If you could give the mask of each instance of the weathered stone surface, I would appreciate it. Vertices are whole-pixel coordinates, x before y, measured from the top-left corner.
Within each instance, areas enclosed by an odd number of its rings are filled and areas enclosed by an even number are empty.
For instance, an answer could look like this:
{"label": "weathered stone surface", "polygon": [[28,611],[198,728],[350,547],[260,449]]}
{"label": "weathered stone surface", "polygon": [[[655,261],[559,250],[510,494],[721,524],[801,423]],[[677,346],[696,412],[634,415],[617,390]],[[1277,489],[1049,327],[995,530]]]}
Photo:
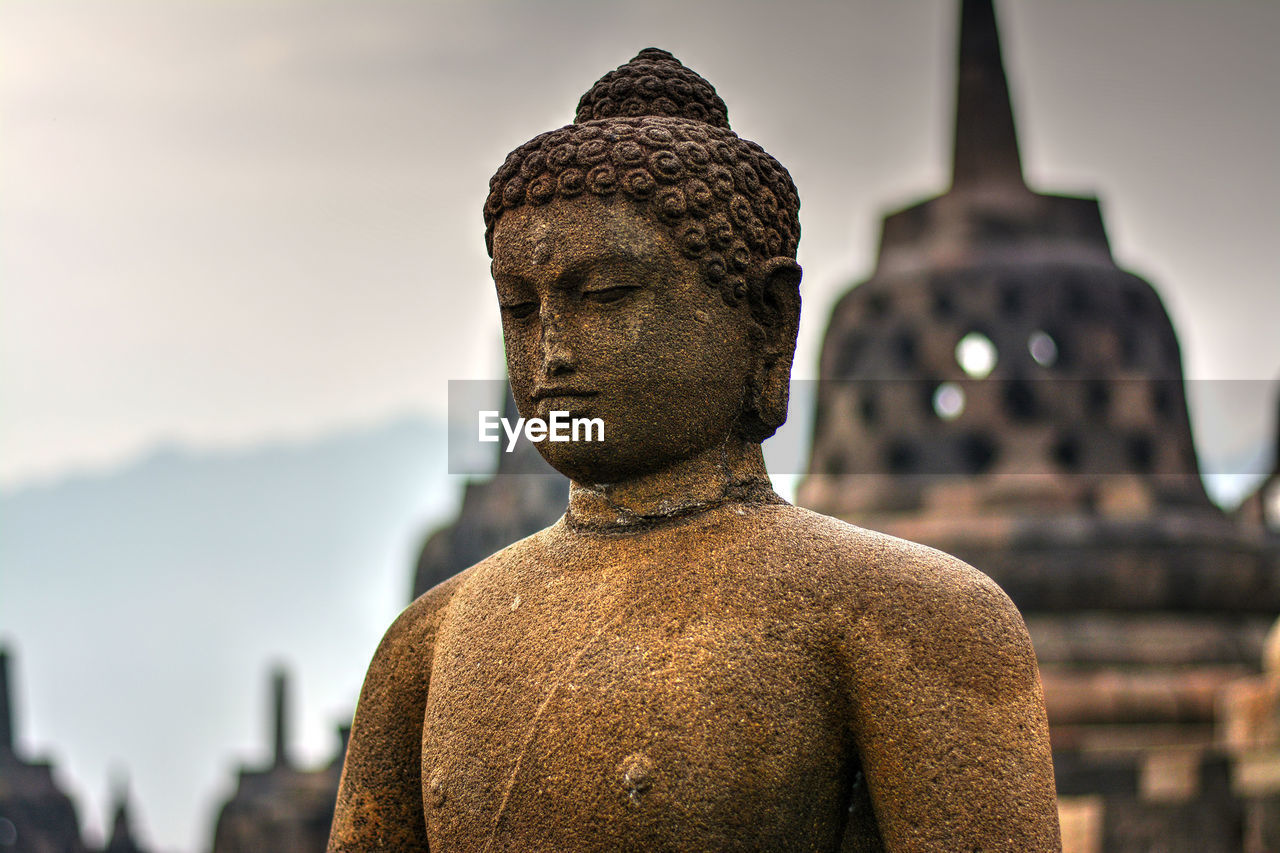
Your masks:
{"label": "weathered stone surface", "polygon": [[785,169],[729,129],[726,108],[708,84],[664,52],[650,49],[597,84],[580,103],[577,122],[517,148],[494,178],[484,212],[514,397],[522,415],[546,417],[553,409],[604,420],[605,441],[538,445],[549,462],[572,480],[568,510],[559,521],[423,594],[392,625],[371,664],[358,706],[329,847],[330,851],[497,850],[1055,850],[1060,842],[1041,686],[1026,629],[1007,597],[990,580],[953,557],[788,505],[770,489],[759,446],[783,421],[799,311],[798,200]]}

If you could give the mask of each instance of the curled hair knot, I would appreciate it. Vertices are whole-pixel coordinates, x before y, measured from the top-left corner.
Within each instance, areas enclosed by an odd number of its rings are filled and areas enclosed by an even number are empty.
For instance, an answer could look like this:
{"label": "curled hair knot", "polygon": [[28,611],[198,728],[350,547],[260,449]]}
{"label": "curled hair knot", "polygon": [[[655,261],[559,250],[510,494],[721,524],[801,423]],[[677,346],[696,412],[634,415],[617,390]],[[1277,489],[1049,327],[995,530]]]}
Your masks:
{"label": "curled hair knot", "polygon": [[650,47],[628,63],[605,75],[580,99],[574,124],[535,137],[511,153],[493,177],[484,204],[486,245],[491,254],[494,228],[504,212],[528,205],[543,205],[588,194],[601,198],[627,197],[669,229],[682,255],[698,262],[705,282],[730,305],[761,297],[751,292],[753,266],[779,256],[794,257],[799,235],[798,200],[788,172],[758,145],[738,137],[730,128],[724,103],[706,81],[667,52]]}

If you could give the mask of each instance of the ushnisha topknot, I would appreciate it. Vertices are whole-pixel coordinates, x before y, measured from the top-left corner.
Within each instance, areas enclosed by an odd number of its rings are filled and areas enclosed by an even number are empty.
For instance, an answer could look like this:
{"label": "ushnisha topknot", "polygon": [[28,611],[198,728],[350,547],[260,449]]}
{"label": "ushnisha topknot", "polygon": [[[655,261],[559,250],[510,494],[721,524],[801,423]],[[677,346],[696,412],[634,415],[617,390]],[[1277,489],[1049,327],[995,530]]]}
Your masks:
{"label": "ushnisha topknot", "polygon": [[740,138],[729,127],[726,107],[709,83],[666,51],[648,47],[627,63],[602,77],[580,100],[574,124],[538,136],[513,151],[492,179],[484,210],[487,250],[492,257],[494,227],[504,212],[589,193],[603,198],[624,197],[641,204],[671,230],[685,255],[700,262],[705,280],[731,306],[751,295],[751,305],[762,295],[749,292],[763,282],[750,283],[749,269],[774,257],[795,257],[799,237],[798,196],[788,171],[757,144]]}
{"label": "ushnisha topknot", "polygon": [[692,120],[725,129],[730,128],[725,104],[706,80],[685,66],[669,52],[656,48],[646,48],[629,62],[606,74],[580,99],[574,124],[617,117],[667,116]]}

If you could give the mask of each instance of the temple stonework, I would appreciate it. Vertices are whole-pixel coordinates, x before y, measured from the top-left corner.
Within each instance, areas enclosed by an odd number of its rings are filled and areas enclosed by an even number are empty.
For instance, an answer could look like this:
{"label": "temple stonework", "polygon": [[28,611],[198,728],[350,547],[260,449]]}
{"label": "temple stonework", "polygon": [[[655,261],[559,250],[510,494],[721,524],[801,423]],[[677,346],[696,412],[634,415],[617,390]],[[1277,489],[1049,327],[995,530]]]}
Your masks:
{"label": "temple stonework", "polygon": [[78,817],[73,803],[55,779],[52,764],[46,761],[29,760],[18,753],[12,695],[10,690],[8,649],[0,649],[0,850],[21,850],[25,853],[83,853],[87,849],[81,839]]}
{"label": "temple stonework", "polygon": [[140,844],[135,835],[127,788],[123,784],[115,791],[111,830],[105,845],[102,849],[102,853],[147,853],[147,849]]}
{"label": "temple stonework", "polygon": [[[1273,446],[1272,467],[1269,473],[1251,494],[1237,508],[1235,515],[1242,524],[1260,529],[1272,536],[1280,536],[1280,399],[1278,399],[1276,410],[1276,434]],[[1280,380],[1275,384],[1280,388]]]}
{"label": "temple stonework", "polygon": [[342,747],[333,761],[323,767],[308,769],[298,767],[289,753],[288,722],[288,681],[284,670],[277,670],[272,677],[272,721],[273,749],[270,764],[259,768],[240,768],[236,792],[222,807],[216,824],[212,853],[313,853],[324,850],[332,817],[345,749],[347,729],[341,729]]}
{"label": "temple stonework", "polygon": [[965,0],[962,5],[952,186],[946,193],[886,216],[874,275],[848,292],[836,305],[824,340],[811,461],[798,501],[812,509],[953,552],[996,580],[1022,610],[1036,647],[1046,694],[1067,850],[1241,850],[1262,819],[1234,786],[1239,763],[1218,734],[1224,690],[1259,670],[1265,636],[1280,609],[1280,552],[1274,532],[1227,515],[1210,502],[1200,480],[1185,400],[1178,338],[1153,286],[1113,262],[1097,200],[1037,193],[1024,182],[992,0]]}

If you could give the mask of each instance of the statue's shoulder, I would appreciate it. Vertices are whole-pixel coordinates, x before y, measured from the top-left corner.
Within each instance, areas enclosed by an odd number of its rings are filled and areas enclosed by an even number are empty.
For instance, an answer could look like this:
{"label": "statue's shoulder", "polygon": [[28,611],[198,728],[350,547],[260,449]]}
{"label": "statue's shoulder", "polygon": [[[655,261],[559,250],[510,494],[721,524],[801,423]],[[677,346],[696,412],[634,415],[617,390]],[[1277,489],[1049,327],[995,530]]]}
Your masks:
{"label": "statue's shoulder", "polygon": [[943,624],[955,619],[977,619],[1022,630],[1022,618],[1005,593],[981,571],[952,555],[921,544],[861,527],[799,507],[785,506],[777,513],[773,537],[791,552],[790,559],[813,567],[814,581],[834,597],[841,599],[864,617],[891,615],[894,620],[905,617]]}
{"label": "statue's shoulder", "polygon": [[429,650],[456,591],[463,587],[476,568],[474,566],[449,578],[426,591],[407,606],[397,617],[385,633],[379,648],[376,658],[401,657],[414,652],[421,653],[423,645]]}
{"label": "statue's shoulder", "polygon": [[411,619],[440,622],[454,600],[470,600],[477,596],[483,596],[497,588],[505,589],[529,567],[554,558],[556,538],[564,535],[564,521],[563,517],[547,527],[509,544],[425,593],[405,613]]}

